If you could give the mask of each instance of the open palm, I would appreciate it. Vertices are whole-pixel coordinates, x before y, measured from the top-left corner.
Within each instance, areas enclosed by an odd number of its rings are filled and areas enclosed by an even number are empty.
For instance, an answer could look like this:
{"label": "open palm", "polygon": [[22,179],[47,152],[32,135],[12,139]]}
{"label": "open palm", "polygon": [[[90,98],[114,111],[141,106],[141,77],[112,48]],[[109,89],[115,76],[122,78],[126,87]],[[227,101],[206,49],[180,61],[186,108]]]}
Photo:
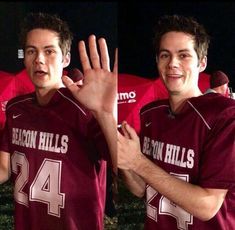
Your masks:
{"label": "open palm", "polygon": [[77,84],[67,77],[63,76],[63,81],[66,87],[69,88],[75,98],[90,110],[94,112],[104,112],[113,113],[116,106],[117,87],[117,51],[115,57],[115,61],[113,71],[110,71],[110,64],[108,51],[106,42],[104,38],[101,38],[98,40],[100,55],[99,55],[96,43],[96,38],[93,34],[89,38],[89,50],[90,58],[88,57],[84,40],[79,42],[79,50],[80,58],[83,70],[84,78],[83,84],[78,86]]}

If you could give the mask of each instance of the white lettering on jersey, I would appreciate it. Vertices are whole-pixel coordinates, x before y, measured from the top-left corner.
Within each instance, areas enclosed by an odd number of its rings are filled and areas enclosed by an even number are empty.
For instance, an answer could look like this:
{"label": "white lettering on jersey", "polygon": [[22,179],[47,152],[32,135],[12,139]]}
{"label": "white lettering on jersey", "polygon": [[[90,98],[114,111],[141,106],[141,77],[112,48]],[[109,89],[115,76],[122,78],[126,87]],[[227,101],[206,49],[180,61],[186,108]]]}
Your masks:
{"label": "white lettering on jersey", "polygon": [[36,148],[36,141],[37,131],[29,130],[14,128],[12,130],[12,144],[13,144],[29,148]]}
{"label": "white lettering on jersey", "polygon": [[46,204],[47,208],[47,213],[56,217],[60,217],[61,211],[65,206],[65,194],[61,192],[61,182],[62,166],[62,162],[60,161],[46,158],[42,163],[30,187],[29,195],[23,191],[29,182],[29,170],[30,166],[25,154],[15,151],[12,156],[12,172],[18,175],[15,182],[14,196],[17,203],[19,203],[28,207],[30,202],[37,202]]}
{"label": "white lettering on jersey", "polygon": [[48,151],[59,153],[66,153],[68,149],[68,136],[66,135],[62,135],[61,138],[59,134],[48,133],[46,132],[40,132],[39,139],[38,149]]}
{"label": "white lettering on jersey", "polygon": [[164,143],[162,142],[152,140],[148,137],[144,137],[143,152],[144,153],[148,155],[152,155],[154,159],[161,160],[162,162],[162,154]]}
{"label": "white lettering on jersey", "polygon": [[67,135],[63,135],[61,138],[61,153],[66,153],[68,149],[68,136]]}
{"label": "white lettering on jersey", "polygon": [[146,202],[147,212],[147,216],[156,222],[157,222],[158,208],[151,204],[152,199],[153,201],[155,197],[156,197],[158,193],[155,189],[148,185],[146,187]]}
{"label": "white lettering on jersey", "polygon": [[65,200],[65,194],[60,192],[61,184],[61,180],[62,162],[60,161],[45,158],[35,178],[30,187],[30,201],[36,201],[41,203],[45,203],[47,206],[47,211],[49,215],[53,215],[59,217],[60,217],[60,211],[64,208]]}
{"label": "white lettering on jersey", "polygon": [[21,129],[17,128],[12,128],[12,144],[18,145],[23,147],[36,149],[58,153],[63,153],[63,154],[67,153],[68,149],[68,145],[69,139],[67,135],[63,135],[45,132],[40,132],[32,130]]}
{"label": "white lettering on jersey", "polygon": [[17,202],[28,207],[28,194],[23,191],[24,188],[28,181],[29,169],[29,163],[24,153],[16,152],[15,151],[11,158],[12,166],[12,172],[16,174],[18,174],[18,176],[15,183],[14,194],[14,195],[16,202]]}
{"label": "white lettering on jersey", "polygon": [[[164,196],[161,196],[155,189],[148,185],[146,187],[146,197],[147,215],[149,218],[156,222],[158,222],[158,215],[167,215],[172,217],[176,219],[177,229],[182,230],[188,230],[188,225],[192,225],[193,223],[193,215],[192,215],[171,201]],[[190,177],[186,174],[179,174],[169,173],[172,175],[178,178],[188,182]],[[158,197],[156,196],[160,195],[160,198],[156,198]],[[158,200],[159,199],[159,203]]]}
{"label": "white lettering on jersey", "polygon": [[195,153],[193,149],[188,149],[184,147],[157,141],[145,136],[143,140],[143,144],[142,151],[145,154],[151,156],[155,159],[160,161],[164,161],[166,163],[178,166],[184,168],[193,168],[194,166],[194,159]]}

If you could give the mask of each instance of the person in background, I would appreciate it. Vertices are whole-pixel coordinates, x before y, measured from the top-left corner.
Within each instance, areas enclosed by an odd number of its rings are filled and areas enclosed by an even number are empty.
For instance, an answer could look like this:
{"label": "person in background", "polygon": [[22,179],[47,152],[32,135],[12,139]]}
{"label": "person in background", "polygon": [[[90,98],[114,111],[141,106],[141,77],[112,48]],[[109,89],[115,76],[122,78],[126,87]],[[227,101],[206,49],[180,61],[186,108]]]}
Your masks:
{"label": "person in background", "polygon": [[229,79],[227,75],[223,72],[219,70],[218,71],[214,71],[211,75],[210,80],[210,88],[204,93],[219,93],[226,97],[229,97],[230,93],[228,83],[229,85]]}
{"label": "person in background", "polygon": [[28,74],[35,88],[35,92],[14,98],[8,102],[6,109],[6,123],[0,146],[0,184],[11,178],[14,184],[15,214],[15,230],[39,230],[43,229],[52,230],[76,230],[87,229],[102,230],[105,204],[106,176],[107,163],[116,174],[116,137],[117,133],[116,104],[116,88],[117,62],[115,61],[113,71],[111,71],[107,45],[104,38],[96,39],[95,35],[90,35],[88,41],[89,56],[84,41],[80,41],[78,46],[83,73],[83,82],[75,82],[67,76],[62,76],[63,71],[70,63],[70,49],[73,37],[67,24],[56,15],[52,15],[45,13],[31,13],[24,19],[21,30],[21,41],[24,48],[24,63]]}
{"label": "person in background", "polygon": [[199,73],[205,70],[207,63],[207,52],[209,44],[209,37],[204,28],[194,18],[177,15],[167,15],[160,18],[156,28],[155,35],[156,60],[159,73],[169,93],[169,99],[154,101],[144,106],[140,112],[141,123],[140,140],[133,128],[125,120],[122,124],[122,133],[118,132],[118,165],[122,178],[132,193],[139,197],[146,197],[146,211],[145,230],[167,230],[171,229],[190,230],[221,230],[234,229],[235,223],[235,113],[235,101],[220,94],[202,94],[198,86]]}

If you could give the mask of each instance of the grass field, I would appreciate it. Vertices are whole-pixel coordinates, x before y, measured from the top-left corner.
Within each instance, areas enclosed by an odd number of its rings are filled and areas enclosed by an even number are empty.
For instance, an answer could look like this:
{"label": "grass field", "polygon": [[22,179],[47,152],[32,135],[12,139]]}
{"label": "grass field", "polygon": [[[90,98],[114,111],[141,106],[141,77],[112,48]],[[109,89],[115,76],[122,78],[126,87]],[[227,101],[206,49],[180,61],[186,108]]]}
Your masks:
{"label": "grass field", "polygon": [[12,184],[9,182],[6,183],[0,186],[0,229],[3,230],[12,230],[13,228],[13,193]]}
{"label": "grass field", "polygon": [[[105,220],[105,230],[139,230],[143,229],[144,215],[144,209],[145,211],[144,203],[140,199],[135,197],[131,194],[127,190],[121,181],[119,184],[119,192],[118,201],[116,205],[118,215],[112,218],[106,217]],[[12,193],[13,195],[12,183],[8,182],[0,186],[0,230],[13,230],[13,198]]]}
{"label": "grass field", "polygon": [[119,185],[119,194],[118,199],[119,201],[117,206],[118,220],[118,230],[142,230],[143,228],[144,219],[145,207],[143,200],[140,199],[132,195],[126,188],[120,180]]}

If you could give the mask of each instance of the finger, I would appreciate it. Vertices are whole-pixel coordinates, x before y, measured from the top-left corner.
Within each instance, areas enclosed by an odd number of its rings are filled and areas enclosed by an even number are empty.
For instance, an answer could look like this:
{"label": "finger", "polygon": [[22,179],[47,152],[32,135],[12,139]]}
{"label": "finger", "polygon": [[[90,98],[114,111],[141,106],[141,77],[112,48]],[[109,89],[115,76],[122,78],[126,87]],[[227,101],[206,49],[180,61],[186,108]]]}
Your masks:
{"label": "finger", "polygon": [[123,133],[126,138],[130,139],[131,138],[126,128],[126,126],[127,122],[125,120],[123,123],[122,121],[122,125],[121,128]]}
{"label": "finger", "polygon": [[118,142],[120,142],[120,143],[124,141],[125,139],[125,138],[118,130],[117,133],[118,131],[117,136]]}
{"label": "finger", "polygon": [[83,72],[88,69],[91,69],[91,67],[88,55],[87,54],[85,43],[84,41],[80,41],[78,45],[80,59],[83,70]]}
{"label": "finger", "polygon": [[62,78],[62,80],[65,86],[68,87],[69,87],[74,83],[72,79],[69,77],[65,75],[63,75]]}
{"label": "finger", "polygon": [[100,59],[99,54],[97,48],[96,39],[95,35],[91,35],[90,37],[89,35],[89,44],[90,58],[93,68],[100,68]]}
{"label": "finger", "polygon": [[115,59],[114,63],[113,72],[114,74],[118,74],[118,50],[116,47],[115,52]]}
{"label": "finger", "polygon": [[102,68],[106,70],[110,71],[110,63],[108,50],[106,42],[104,38],[100,38],[98,41],[101,55],[101,60]]}
{"label": "finger", "polygon": [[122,135],[118,130],[117,132],[117,138],[118,140],[121,139]]}
{"label": "finger", "polygon": [[133,129],[126,121],[125,125],[125,129],[128,134],[129,135],[131,139],[135,140],[138,139],[138,136],[135,130],[134,131],[134,127]]}

